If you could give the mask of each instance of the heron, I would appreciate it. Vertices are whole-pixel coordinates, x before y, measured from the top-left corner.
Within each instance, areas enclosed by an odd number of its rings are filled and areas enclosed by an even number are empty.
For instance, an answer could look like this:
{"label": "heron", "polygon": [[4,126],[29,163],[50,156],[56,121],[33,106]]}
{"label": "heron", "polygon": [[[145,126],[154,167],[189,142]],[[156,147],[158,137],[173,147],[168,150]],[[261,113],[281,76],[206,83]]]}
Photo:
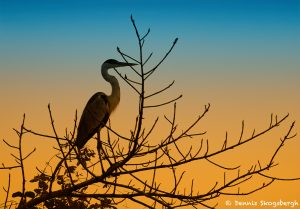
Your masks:
{"label": "heron", "polygon": [[106,94],[102,92],[98,92],[93,95],[88,101],[83,111],[78,127],[77,133],[77,137],[75,143],[78,149],[82,149],[89,139],[93,137],[93,135],[97,133],[100,141],[100,130],[104,127],[108,120],[111,113],[115,110],[118,105],[120,101],[120,88],[118,80],[113,76],[108,73],[109,69],[120,67],[131,66],[137,65],[137,64],[125,62],[120,62],[116,60],[112,59],[108,59],[102,64],[101,71],[102,76],[105,80],[111,84],[112,91],[110,95],[106,95]]}

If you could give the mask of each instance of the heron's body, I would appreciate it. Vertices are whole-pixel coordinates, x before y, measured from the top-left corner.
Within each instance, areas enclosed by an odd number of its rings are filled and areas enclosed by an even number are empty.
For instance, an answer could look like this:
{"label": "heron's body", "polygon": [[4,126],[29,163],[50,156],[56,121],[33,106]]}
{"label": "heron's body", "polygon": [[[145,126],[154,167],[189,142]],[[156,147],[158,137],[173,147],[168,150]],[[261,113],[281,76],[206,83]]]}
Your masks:
{"label": "heron's body", "polygon": [[81,118],[79,123],[77,137],[75,144],[80,150],[86,143],[90,138],[92,138],[95,133],[105,126],[105,125],[109,118],[110,114],[110,108],[109,103],[107,97],[104,93],[100,92],[98,92],[91,97],[86,106],[84,110]]}
{"label": "heron's body", "polygon": [[115,110],[120,101],[120,89],[119,84],[116,78],[108,73],[108,71],[110,68],[126,66],[132,66],[136,64],[128,63],[122,63],[115,60],[108,60],[103,63],[101,71],[103,77],[106,81],[110,83],[112,87],[112,91],[111,95],[107,95],[101,92],[95,93],[89,100],[86,105],[85,109],[84,109],[79,123],[76,141],[75,140],[75,145],[80,149],[85,145],[90,138],[92,138],[94,134],[100,131],[100,129],[104,127],[109,118],[110,114]]}

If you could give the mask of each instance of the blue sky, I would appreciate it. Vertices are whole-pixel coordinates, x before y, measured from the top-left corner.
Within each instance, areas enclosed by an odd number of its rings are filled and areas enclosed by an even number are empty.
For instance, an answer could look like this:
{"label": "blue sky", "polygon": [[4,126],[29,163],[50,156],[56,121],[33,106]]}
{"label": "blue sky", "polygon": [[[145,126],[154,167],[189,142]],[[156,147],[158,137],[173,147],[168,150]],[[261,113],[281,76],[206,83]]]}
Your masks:
{"label": "blue sky", "polygon": [[177,55],[181,57],[189,51],[190,56],[186,58],[188,63],[192,60],[202,58],[209,61],[222,60],[227,62],[231,60],[244,60],[250,57],[260,62],[260,56],[264,55],[268,62],[278,60],[279,55],[282,60],[291,63],[295,62],[298,64],[299,53],[300,21],[300,0],[250,0],[233,0],[223,1],[219,0],[193,1],[71,1],[6,1],[0,0],[0,24],[1,62],[13,59],[15,60],[48,59],[49,56],[66,59],[90,57],[94,58],[94,54],[104,51],[114,52],[116,45],[121,45],[131,41],[132,33],[129,18],[131,13],[144,30],[151,26],[153,33],[154,44],[167,47],[174,37],[179,37],[182,49]]}

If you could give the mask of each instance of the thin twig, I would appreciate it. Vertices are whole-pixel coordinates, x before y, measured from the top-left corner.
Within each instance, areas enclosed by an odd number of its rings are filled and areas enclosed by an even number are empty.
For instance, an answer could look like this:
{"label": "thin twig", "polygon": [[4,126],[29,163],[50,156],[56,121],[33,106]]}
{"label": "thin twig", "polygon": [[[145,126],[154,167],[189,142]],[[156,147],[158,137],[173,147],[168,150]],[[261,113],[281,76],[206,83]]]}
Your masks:
{"label": "thin twig", "polygon": [[174,102],[178,100],[183,96],[181,95],[179,96],[178,97],[166,102],[160,104],[154,105],[149,105],[143,107],[145,108],[149,108],[160,107]]}
{"label": "thin twig", "polygon": [[11,180],[11,175],[9,172],[8,181],[8,186],[6,190],[5,189],[6,195],[4,205],[4,209],[7,209],[8,198],[10,190]]}

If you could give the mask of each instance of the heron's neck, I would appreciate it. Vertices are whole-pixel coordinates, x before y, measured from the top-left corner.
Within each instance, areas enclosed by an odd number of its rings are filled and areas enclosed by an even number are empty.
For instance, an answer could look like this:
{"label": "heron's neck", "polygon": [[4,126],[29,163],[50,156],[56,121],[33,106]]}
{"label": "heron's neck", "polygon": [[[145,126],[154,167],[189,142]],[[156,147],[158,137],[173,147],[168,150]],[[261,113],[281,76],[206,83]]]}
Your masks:
{"label": "heron's neck", "polygon": [[108,73],[108,69],[102,66],[102,75],[105,80],[110,83],[112,88],[112,91],[111,95],[108,96],[108,99],[110,107],[110,113],[116,108],[119,103],[120,99],[120,87],[117,79],[113,76]]}

